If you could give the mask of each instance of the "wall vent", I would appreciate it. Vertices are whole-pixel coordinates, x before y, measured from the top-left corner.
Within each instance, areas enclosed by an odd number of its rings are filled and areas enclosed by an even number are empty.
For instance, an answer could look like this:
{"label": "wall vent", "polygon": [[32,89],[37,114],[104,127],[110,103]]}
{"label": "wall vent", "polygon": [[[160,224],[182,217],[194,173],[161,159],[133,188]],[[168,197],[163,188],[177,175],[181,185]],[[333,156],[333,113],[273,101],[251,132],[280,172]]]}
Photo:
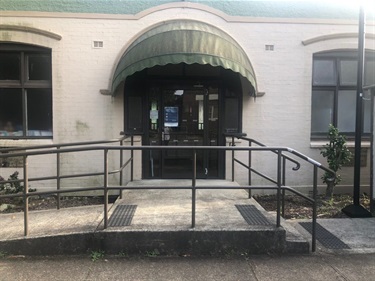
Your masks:
{"label": "wall vent", "polygon": [[103,48],[104,46],[104,45],[103,41],[93,41],[92,47],[95,48]]}
{"label": "wall vent", "polygon": [[268,51],[274,51],[274,45],[265,45],[265,50]]}

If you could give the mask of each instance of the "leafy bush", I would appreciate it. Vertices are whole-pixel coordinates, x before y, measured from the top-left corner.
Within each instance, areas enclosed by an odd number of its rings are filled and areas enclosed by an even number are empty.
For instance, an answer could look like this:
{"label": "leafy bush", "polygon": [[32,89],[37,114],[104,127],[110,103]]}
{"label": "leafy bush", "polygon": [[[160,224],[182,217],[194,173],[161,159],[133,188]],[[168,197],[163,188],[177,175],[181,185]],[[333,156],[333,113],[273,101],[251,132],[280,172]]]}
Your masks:
{"label": "leafy bush", "polygon": [[[17,171],[15,172],[9,176],[8,181],[15,181],[13,182],[1,183],[5,181],[5,179],[4,178],[0,176],[0,193],[9,194],[23,192],[24,188],[24,187],[18,180],[18,178],[19,172]],[[29,191],[31,191],[30,188]]]}
{"label": "leafy bush", "polygon": [[332,182],[332,175],[326,171],[322,177],[323,182],[327,184],[327,190],[326,195],[331,197],[333,192],[333,187],[341,182],[341,176],[337,172],[341,169],[343,165],[347,164],[352,158],[352,154],[349,150],[346,145],[346,139],[344,135],[340,134],[338,129],[331,124],[329,126],[328,135],[329,143],[323,146],[323,148],[320,153],[326,158],[329,168],[335,172],[336,176]]}

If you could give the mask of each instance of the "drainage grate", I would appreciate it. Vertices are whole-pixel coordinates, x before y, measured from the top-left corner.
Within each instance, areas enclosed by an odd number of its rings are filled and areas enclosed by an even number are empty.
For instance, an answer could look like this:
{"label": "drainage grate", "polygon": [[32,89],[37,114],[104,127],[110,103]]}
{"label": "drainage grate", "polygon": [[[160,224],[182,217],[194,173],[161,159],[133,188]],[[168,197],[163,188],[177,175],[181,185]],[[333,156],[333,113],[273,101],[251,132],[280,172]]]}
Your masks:
{"label": "drainage grate", "polygon": [[245,220],[249,225],[271,225],[271,224],[265,216],[253,205],[235,205]]}
{"label": "drainage grate", "polygon": [[[325,247],[329,249],[350,249],[350,247],[318,223],[316,225],[316,239]],[[300,222],[300,225],[304,228],[311,234],[312,234],[312,222]]]}
{"label": "drainage grate", "polygon": [[137,205],[118,205],[115,209],[110,218],[109,217],[108,225],[109,227],[124,226],[129,226],[131,223],[135,212],[137,207]]}

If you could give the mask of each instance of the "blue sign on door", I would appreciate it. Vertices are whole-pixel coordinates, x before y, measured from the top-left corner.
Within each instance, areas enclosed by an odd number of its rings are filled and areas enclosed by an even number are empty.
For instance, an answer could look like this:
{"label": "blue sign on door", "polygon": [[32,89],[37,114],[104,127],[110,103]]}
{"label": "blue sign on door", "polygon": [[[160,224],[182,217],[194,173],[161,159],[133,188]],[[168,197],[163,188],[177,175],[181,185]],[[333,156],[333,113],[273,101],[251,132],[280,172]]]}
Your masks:
{"label": "blue sign on door", "polygon": [[164,127],[178,127],[178,107],[165,107],[164,110]]}

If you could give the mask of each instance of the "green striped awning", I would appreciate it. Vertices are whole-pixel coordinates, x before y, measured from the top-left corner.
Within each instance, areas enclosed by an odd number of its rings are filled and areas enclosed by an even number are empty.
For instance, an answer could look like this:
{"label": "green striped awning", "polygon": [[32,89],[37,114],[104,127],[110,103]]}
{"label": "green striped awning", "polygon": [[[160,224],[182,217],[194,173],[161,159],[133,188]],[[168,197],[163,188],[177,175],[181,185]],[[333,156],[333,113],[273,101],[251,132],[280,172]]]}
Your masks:
{"label": "green striped awning", "polygon": [[236,41],[224,32],[213,26],[205,23],[189,20],[174,20],[166,22],[147,31],[135,40],[127,49],[119,61],[112,80],[112,93],[114,93],[119,85],[129,76],[138,71],[156,66],[163,66],[169,64],[177,64],[182,63],[191,64],[195,63],[200,64],[208,64],[212,66],[220,66],[238,73],[245,77],[251,84],[256,92],[257,88],[255,74],[250,62],[246,54]]}

